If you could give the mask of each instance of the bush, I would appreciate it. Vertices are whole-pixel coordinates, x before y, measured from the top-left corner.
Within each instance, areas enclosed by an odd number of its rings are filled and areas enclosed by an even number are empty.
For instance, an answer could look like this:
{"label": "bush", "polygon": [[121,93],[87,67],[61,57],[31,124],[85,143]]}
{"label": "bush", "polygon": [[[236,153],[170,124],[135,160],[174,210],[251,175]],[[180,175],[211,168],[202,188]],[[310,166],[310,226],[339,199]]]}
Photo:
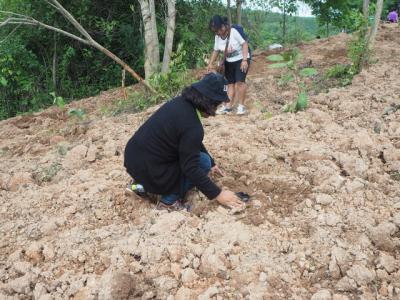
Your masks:
{"label": "bush", "polygon": [[354,75],[352,71],[351,65],[349,65],[337,64],[332,67],[326,71],[325,76],[326,79],[337,79],[341,82],[340,83],[341,86],[345,86],[351,84]]}

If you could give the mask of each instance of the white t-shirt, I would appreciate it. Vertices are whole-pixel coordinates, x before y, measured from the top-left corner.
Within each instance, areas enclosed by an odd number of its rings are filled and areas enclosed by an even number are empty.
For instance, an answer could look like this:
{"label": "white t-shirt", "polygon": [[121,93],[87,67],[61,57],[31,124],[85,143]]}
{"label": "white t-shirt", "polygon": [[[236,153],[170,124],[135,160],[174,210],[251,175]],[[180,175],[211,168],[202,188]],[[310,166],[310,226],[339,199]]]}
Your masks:
{"label": "white t-shirt", "polygon": [[[245,41],[238,31],[234,28],[231,28],[229,43],[227,50],[227,56],[226,60],[229,62],[234,62],[243,59],[242,46]],[[225,50],[227,39],[228,38],[224,39],[220,38],[217,34],[215,37],[214,50],[224,52]],[[249,59],[249,53],[248,55],[247,59],[248,57]]]}

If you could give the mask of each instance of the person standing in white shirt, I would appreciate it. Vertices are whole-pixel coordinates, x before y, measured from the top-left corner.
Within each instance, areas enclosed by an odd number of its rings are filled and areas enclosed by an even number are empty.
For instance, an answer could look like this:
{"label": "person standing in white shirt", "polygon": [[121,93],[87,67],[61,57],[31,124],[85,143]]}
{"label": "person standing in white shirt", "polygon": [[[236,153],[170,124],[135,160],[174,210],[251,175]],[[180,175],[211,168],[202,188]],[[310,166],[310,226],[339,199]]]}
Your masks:
{"label": "person standing in white shirt", "polygon": [[227,19],[217,15],[211,18],[209,25],[210,30],[215,34],[215,38],[214,47],[207,69],[208,72],[213,69],[213,65],[218,56],[219,51],[220,52],[224,53],[226,48],[226,58],[224,62],[219,62],[225,65],[224,75],[228,81],[228,95],[231,101],[216,112],[219,114],[223,114],[232,112],[236,97],[239,103],[236,114],[241,115],[245,114],[246,110],[244,106],[247,86],[245,81],[249,67],[249,61],[250,59],[248,43],[247,42],[238,31],[229,24]]}

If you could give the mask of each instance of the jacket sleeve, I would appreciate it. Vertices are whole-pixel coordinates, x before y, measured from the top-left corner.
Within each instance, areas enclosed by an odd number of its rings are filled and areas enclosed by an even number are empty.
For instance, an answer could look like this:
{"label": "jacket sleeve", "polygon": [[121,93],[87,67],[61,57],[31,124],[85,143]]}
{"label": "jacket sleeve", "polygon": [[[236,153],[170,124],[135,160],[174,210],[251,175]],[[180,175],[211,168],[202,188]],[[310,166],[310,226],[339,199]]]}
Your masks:
{"label": "jacket sleeve", "polygon": [[199,161],[199,154],[203,147],[205,149],[204,145],[202,145],[202,133],[196,126],[192,126],[185,129],[181,134],[179,142],[179,161],[181,169],[183,173],[193,185],[197,187],[208,199],[213,199],[217,197],[222,190],[213,182],[211,180],[203,169],[200,168]]}

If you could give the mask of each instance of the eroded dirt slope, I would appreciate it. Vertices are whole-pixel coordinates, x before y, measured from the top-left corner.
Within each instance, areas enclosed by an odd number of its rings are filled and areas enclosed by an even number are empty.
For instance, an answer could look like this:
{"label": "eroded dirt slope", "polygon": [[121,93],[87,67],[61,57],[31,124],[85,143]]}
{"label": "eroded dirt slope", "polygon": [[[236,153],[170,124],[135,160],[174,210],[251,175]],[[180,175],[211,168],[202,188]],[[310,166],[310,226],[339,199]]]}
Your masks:
{"label": "eroded dirt slope", "polygon": [[[107,117],[99,113],[100,106],[121,97],[118,90],[71,104],[88,110],[88,121],[76,122],[54,107],[38,114],[10,119],[0,123],[0,299],[7,299],[310,299],[400,299],[400,112],[395,105],[399,105],[400,83],[400,32],[397,26],[383,25],[376,46],[377,63],[354,78],[353,85],[310,96],[310,109],[296,114],[280,113],[281,105],[294,97],[294,89],[277,87],[278,70],[268,70],[264,54],[255,57],[249,77],[249,97],[250,113],[245,116],[220,116],[205,121],[206,138],[205,143],[227,176],[215,180],[230,189],[246,191],[252,195],[252,201],[243,213],[234,214],[194,193],[189,197],[197,204],[194,214],[155,212],[153,204],[123,193],[128,177],[122,165],[124,146],[131,135],[156,108],[136,114]],[[340,35],[329,40],[317,41],[300,46],[306,64],[310,62],[320,73],[336,63],[346,63],[346,44],[348,36]],[[272,119],[264,110],[272,111]]]}

